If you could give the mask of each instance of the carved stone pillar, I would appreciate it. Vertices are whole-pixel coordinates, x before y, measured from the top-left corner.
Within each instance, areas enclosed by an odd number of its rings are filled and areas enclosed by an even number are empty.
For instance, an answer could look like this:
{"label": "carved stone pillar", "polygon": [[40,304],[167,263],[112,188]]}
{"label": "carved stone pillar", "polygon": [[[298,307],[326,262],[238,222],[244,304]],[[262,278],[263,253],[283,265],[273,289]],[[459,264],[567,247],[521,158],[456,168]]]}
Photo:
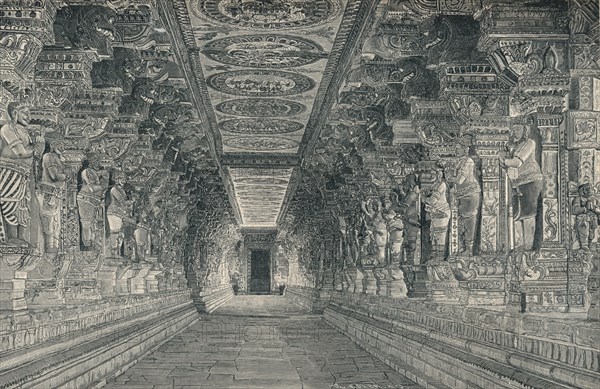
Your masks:
{"label": "carved stone pillar", "polygon": [[508,192],[508,186],[506,174],[500,167],[498,155],[508,141],[508,121],[501,119],[499,127],[473,127],[473,131],[476,132],[475,139],[476,152],[481,161],[482,201],[480,237],[480,255],[492,255],[498,253],[506,253],[509,249],[508,243],[509,239],[507,231],[509,222],[507,218]]}
{"label": "carved stone pillar", "polygon": [[[96,231],[93,245],[82,250],[81,242],[81,220],[84,204],[79,204],[79,201],[85,201],[89,208],[93,208],[92,202],[102,200],[102,190],[97,194],[84,192],[89,196],[98,196],[97,200],[87,197],[78,196],[81,166],[86,156],[84,152],[85,144],[77,142],[72,139],[68,141],[69,149],[65,153],[65,159],[66,171],[69,177],[67,186],[66,203],[66,219],[64,224],[65,248],[66,253],[63,278],[66,299],[71,301],[94,300],[101,298],[97,272],[101,265],[103,252],[102,248],[104,224],[104,215],[99,205],[94,211],[85,208],[90,215],[83,215],[91,218],[92,228]],[[95,172],[94,174],[102,176],[102,172]]]}
{"label": "carved stone pillar", "polygon": [[[0,279],[0,311],[15,311],[27,309],[27,303],[25,297],[25,285],[27,277],[27,272],[21,271],[12,266],[8,262],[5,258],[0,261],[0,273],[2,276]],[[0,255],[8,254],[3,251]]]}
{"label": "carved stone pillar", "polygon": [[22,90],[33,81],[33,72],[37,58],[44,45],[52,45],[54,41],[53,25],[59,3],[53,0],[43,0],[34,2],[22,2],[2,3],[3,13],[0,24],[0,77],[3,81],[0,86],[0,111],[4,111],[8,103]]}
{"label": "carved stone pillar", "polygon": [[377,280],[374,273],[375,269],[374,265],[363,265],[361,273],[363,277],[361,281],[362,281],[361,289],[363,294],[368,294],[373,295],[377,294]]}
{"label": "carved stone pillar", "polygon": [[[2,4],[3,12],[0,22],[0,91],[0,114],[6,114],[6,108],[11,101],[16,101],[28,94],[27,89],[33,89],[34,66],[43,45],[54,43],[53,24],[58,4],[53,0],[32,2],[11,2]],[[27,275],[27,270],[32,270],[42,255],[31,247],[16,246],[0,243],[0,292],[2,296],[0,300],[0,310],[18,310],[27,308],[25,297],[25,279]]]}

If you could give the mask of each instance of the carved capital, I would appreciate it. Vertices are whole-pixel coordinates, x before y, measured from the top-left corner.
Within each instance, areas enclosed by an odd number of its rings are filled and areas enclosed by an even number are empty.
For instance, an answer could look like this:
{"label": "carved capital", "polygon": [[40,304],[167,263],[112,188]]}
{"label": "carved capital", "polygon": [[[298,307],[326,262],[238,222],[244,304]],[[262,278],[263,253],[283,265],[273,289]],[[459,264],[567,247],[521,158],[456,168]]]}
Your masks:
{"label": "carved capital", "polygon": [[42,49],[44,43],[36,36],[31,34],[21,33],[0,33],[0,73],[4,84],[18,84],[22,80],[31,80],[33,77],[36,60]]}
{"label": "carved capital", "polygon": [[600,148],[600,113],[592,111],[568,111],[567,121],[568,147],[572,149],[587,148]]}
{"label": "carved capital", "polygon": [[7,36],[4,34],[24,34],[33,37],[43,45],[52,45],[54,42],[53,25],[59,1],[52,0],[41,0],[37,1],[21,0],[1,0],[0,3],[2,10],[0,14],[0,37]]}

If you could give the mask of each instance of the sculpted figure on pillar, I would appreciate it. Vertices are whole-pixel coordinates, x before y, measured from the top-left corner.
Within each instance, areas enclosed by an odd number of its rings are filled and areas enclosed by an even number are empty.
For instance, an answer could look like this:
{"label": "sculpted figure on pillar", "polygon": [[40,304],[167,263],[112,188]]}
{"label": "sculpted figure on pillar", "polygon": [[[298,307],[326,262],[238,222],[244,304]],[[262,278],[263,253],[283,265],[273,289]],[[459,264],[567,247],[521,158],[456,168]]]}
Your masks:
{"label": "sculpted figure on pillar", "polygon": [[598,228],[600,213],[600,204],[594,196],[594,191],[592,186],[590,183],[586,183],[579,186],[578,191],[578,196],[573,199],[572,204],[572,212],[575,217],[575,230],[580,249],[589,250],[592,242],[595,236],[596,229]]}
{"label": "sculpted figure on pillar", "polygon": [[511,128],[511,142],[508,146],[505,154],[499,156],[501,165],[506,171],[513,188],[512,203],[515,226],[515,247],[521,246],[524,250],[532,250],[536,231],[536,219],[539,199],[543,188],[543,178],[540,167],[536,159],[536,142],[530,138],[530,126],[523,124],[514,124]]}
{"label": "sculpted figure on pillar", "polygon": [[151,232],[150,234],[149,217],[147,210],[142,210],[138,220],[136,228],[134,231],[134,237],[136,245],[135,249],[136,257],[137,262],[146,262],[146,254],[149,254],[150,246],[151,245],[150,238]]}
{"label": "sculpted figure on pillar", "polygon": [[421,227],[420,212],[420,189],[415,175],[412,174],[406,177],[405,188],[406,193],[400,204],[400,211],[403,217],[404,233],[405,261],[409,263],[414,263],[414,257],[417,246],[417,241]]}
{"label": "sculpted figure on pillar", "polygon": [[83,184],[77,195],[77,202],[80,220],[82,245],[84,249],[89,249],[96,238],[95,233],[95,228],[104,189],[99,177],[95,170],[91,168],[87,168],[82,171],[81,176]]}
{"label": "sculpted figure on pillar", "polygon": [[481,200],[481,188],[477,178],[478,174],[476,166],[473,160],[469,155],[468,151],[468,147],[462,147],[458,149],[459,157],[460,157],[452,178],[454,193],[458,204],[458,214],[460,222],[460,227],[463,246],[460,252],[470,256],[473,255],[473,247]]}
{"label": "sculpted figure on pillar", "polygon": [[375,257],[376,264],[381,265],[386,264],[386,253],[388,237],[387,228],[387,224],[382,214],[382,205],[380,201],[375,199],[368,200],[370,201],[360,203],[363,212],[365,229],[363,238],[364,248],[364,252],[369,255],[374,255]]}
{"label": "sculpted figure on pillar", "polygon": [[113,258],[121,256],[121,251],[124,240],[123,224],[124,220],[129,217],[131,205],[131,201],[128,200],[127,195],[123,187],[125,184],[125,175],[119,172],[115,178],[115,182],[110,191],[110,197],[111,201],[107,211],[107,217],[110,235],[109,237],[110,253]]}
{"label": "sculpted figure on pillar", "polygon": [[26,242],[25,232],[29,218],[28,183],[33,161],[34,149],[34,144],[26,129],[29,122],[29,108],[24,104],[17,102],[10,102],[7,108],[8,120],[0,129],[0,244],[9,242],[18,243]]}
{"label": "sculpted figure on pillar", "polygon": [[448,192],[448,188],[444,178],[444,170],[442,166],[436,165],[435,167],[436,179],[432,186],[428,190],[424,200],[427,219],[430,221],[430,235],[434,258],[444,259],[446,251],[447,235],[450,218],[450,208],[447,197]]}
{"label": "sculpted figure on pillar", "polygon": [[44,246],[46,253],[54,253],[58,252],[60,239],[60,227],[61,225],[60,214],[64,192],[65,184],[67,177],[63,163],[64,159],[60,148],[56,142],[50,143],[50,151],[42,156],[42,177],[36,188],[36,195],[40,209],[40,216],[45,244]]}
{"label": "sculpted figure on pillar", "polygon": [[384,202],[384,211],[383,216],[387,223],[390,257],[387,262],[399,264],[401,260],[401,256],[403,244],[403,238],[404,224],[402,220],[402,215],[394,210],[394,206],[398,204],[398,198],[397,194],[393,193],[390,196],[395,200],[386,199]]}

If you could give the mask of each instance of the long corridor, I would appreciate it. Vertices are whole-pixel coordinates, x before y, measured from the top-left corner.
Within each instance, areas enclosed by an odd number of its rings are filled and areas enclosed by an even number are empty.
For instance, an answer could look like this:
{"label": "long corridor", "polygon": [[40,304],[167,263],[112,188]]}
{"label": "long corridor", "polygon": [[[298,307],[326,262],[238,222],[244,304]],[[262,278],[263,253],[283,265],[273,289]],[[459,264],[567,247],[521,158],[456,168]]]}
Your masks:
{"label": "long corridor", "polygon": [[334,330],[318,315],[308,314],[281,296],[237,296],[212,314],[203,316],[200,321],[165,344],[113,381],[108,383],[107,388],[147,389],[202,388],[253,388],[257,389],[278,388],[328,389],[333,388],[397,389],[419,387],[415,383],[405,378]]}

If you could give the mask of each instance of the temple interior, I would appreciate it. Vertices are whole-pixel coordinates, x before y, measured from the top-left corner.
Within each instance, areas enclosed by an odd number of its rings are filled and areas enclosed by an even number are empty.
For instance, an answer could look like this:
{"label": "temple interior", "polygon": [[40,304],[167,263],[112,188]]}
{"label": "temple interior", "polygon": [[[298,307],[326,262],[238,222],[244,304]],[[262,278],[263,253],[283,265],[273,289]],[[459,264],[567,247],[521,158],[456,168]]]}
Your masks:
{"label": "temple interior", "polygon": [[598,0],[0,0],[0,388],[255,388],[348,389],[451,388],[600,388],[600,9]]}

